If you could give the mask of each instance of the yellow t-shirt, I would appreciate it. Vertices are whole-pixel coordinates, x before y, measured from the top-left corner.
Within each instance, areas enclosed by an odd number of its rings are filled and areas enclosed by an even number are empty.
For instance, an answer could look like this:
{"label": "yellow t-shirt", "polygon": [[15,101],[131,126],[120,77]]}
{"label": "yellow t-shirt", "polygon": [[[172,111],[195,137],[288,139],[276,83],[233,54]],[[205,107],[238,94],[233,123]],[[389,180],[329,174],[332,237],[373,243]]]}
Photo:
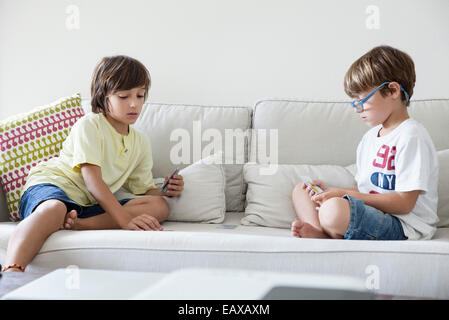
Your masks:
{"label": "yellow t-shirt", "polygon": [[151,170],[153,165],[150,141],[145,135],[129,126],[129,135],[123,135],[117,132],[102,113],[88,113],[77,121],[72,128],[69,135],[64,142],[59,156],[46,161],[41,162],[29,172],[26,182],[21,191],[21,196],[31,186],[42,183],[51,183],[65,191],[70,199],[83,206],[90,206],[98,203],[87,189],[81,173],[81,164],[86,163],[93,164],[101,167],[102,178],[113,194],[123,185],[134,194],[142,194],[151,189],[156,189]]}

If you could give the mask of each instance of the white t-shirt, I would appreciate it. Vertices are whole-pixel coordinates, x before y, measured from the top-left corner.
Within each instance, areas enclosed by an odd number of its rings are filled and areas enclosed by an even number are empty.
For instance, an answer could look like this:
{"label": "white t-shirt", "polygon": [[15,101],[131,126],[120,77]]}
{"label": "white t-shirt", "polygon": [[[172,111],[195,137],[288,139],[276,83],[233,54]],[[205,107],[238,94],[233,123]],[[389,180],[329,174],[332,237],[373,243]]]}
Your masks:
{"label": "white t-shirt", "polygon": [[363,137],[357,148],[357,172],[355,178],[360,193],[382,193],[403,192],[421,190],[415,206],[409,214],[393,214],[401,223],[405,234],[410,240],[423,239],[430,239],[434,235],[438,221],[437,211],[438,195],[438,174],[439,168],[436,150],[426,129],[414,119],[410,118],[404,121],[391,132],[384,136],[378,137],[378,133],[382,125],[375,126],[367,132]]}

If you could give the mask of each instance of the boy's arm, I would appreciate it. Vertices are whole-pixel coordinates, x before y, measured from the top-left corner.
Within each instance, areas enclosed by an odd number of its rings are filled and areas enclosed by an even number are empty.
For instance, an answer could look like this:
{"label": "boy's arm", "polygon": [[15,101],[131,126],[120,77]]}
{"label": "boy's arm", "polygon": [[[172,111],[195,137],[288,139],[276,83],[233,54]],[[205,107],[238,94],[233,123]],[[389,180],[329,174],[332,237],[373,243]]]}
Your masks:
{"label": "boy's arm", "polygon": [[365,204],[373,207],[385,212],[393,214],[406,214],[412,211],[415,205],[420,192],[420,190],[416,190],[407,192],[398,192],[383,194],[367,194],[356,191],[351,191],[351,189],[330,188],[330,190],[311,197],[313,201],[322,202],[332,197],[340,197],[346,194],[358,199],[363,200]]}
{"label": "boy's arm", "polygon": [[362,200],[368,205],[376,208],[384,212],[395,214],[407,214],[412,211],[415,205],[420,192],[420,190],[413,190],[415,191],[403,192],[398,192],[383,194],[365,194],[357,192],[348,192],[349,195]]}
{"label": "boy's arm", "polygon": [[87,188],[88,190],[101,206],[118,224],[122,228],[126,227],[132,217],[124,210],[118,201],[114,196],[102,178],[101,171],[101,167],[94,165],[85,163],[81,165],[81,172]]}
{"label": "boy's arm", "polygon": [[340,188],[340,189],[345,191],[348,192],[359,192],[357,185],[351,188]]}
{"label": "boy's arm", "polygon": [[161,190],[157,188],[158,189],[150,189],[143,195],[163,196],[164,196],[164,195]]}

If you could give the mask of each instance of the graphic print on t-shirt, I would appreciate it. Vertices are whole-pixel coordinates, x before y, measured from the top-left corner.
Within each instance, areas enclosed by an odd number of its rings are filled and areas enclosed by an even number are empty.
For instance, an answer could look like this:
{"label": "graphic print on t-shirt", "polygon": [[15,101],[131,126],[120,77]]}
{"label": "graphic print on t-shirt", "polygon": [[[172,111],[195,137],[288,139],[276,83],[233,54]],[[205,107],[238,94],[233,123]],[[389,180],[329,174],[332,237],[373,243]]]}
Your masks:
{"label": "graphic print on t-shirt", "polygon": [[[395,164],[396,146],[390,146],[383,144],[379,149],[375,157],[372,162],[372,166],[384,170],[380,171],[376,171],[371,174],[370,180],[373,185],[382,189],[387,190],[395,190],[395,183],[396,179],[395,170]],[[378,193],[371,189],[370,193]],[[387,173],[381,171],[392,171],[391,173]]]}

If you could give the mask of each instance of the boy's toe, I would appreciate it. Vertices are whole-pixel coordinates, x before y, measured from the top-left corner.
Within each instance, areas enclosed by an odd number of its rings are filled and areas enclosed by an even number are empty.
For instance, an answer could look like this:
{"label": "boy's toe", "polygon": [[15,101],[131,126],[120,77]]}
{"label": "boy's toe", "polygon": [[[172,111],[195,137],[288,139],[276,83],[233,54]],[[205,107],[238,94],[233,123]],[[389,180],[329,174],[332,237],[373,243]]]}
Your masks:
{"label": "boy's toe", "polygon": [[291,226],[293,230],[294,229],[301,228],[303,224],[303,222],[301,220],[297,219],[294,221],[293,221]]}
{"label": "boy's toe", "polygon": [[296,220],[292,222],[291,227],[291,231],[293,236],[296,237],[300,237],[300,235],[299,231],[303,225],[303,222],[301,220],[297,219]]}
{"label": "boy's toe", "polygon": [[64,229],[69,230],[73,229],[75,225],[77,217],[77,212],[76,210],[72,210],[66,214],[65,220],[63,226]]}

